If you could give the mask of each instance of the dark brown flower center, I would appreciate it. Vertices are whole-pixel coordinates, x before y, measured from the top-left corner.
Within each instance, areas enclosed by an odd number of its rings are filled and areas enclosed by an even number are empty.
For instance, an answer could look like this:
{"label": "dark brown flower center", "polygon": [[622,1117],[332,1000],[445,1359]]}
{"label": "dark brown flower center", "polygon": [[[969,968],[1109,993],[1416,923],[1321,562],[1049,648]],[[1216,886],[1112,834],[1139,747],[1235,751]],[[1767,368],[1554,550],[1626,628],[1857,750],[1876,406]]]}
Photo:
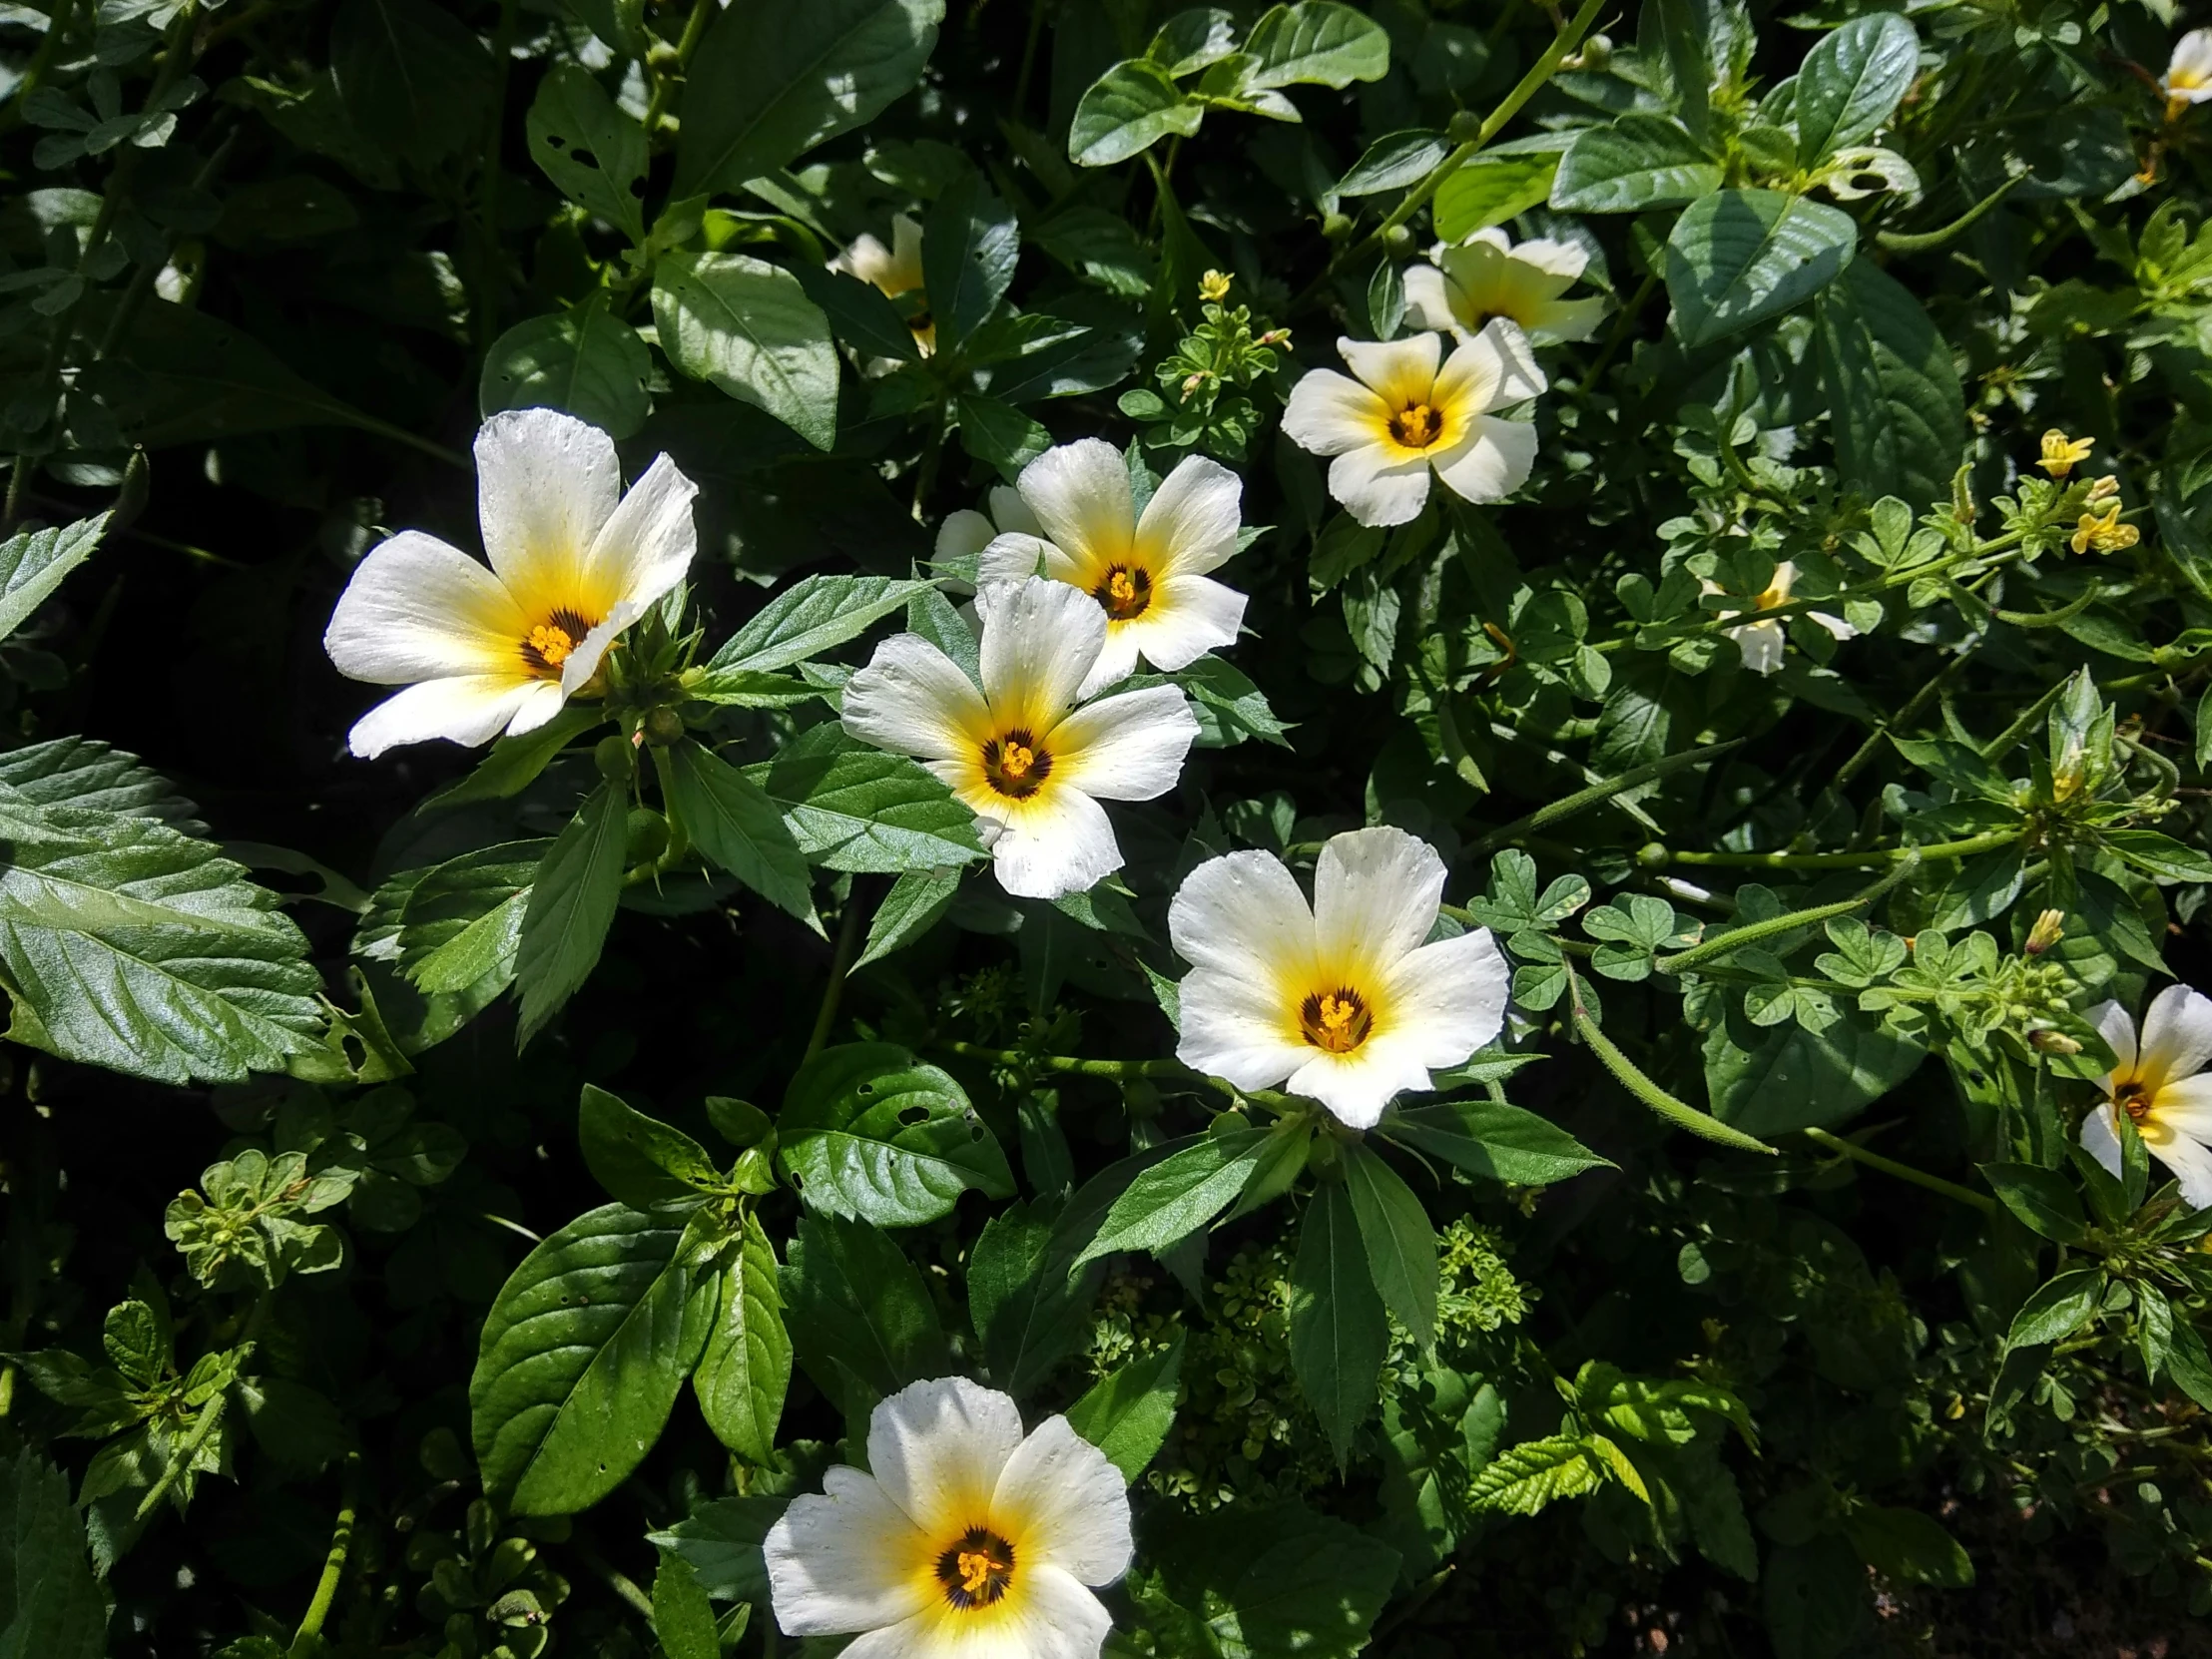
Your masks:
{"label": "dark brown flower center", "polygon": [[561,608],[554,611],[543,621],[533,626],[520,645],[522,658],[530,673],[541,679],[560,680],[565,662],[583,642],[595,624],[572,609]]}
{"label": "dark brown flower center", "polygon": [[1050,755],[1027,729],[1020,727],[988,742],[982,748],[982,762],[986,781],[995,793],[1021,801],[1035,795],[1050,775],[1053,763]]}
{"label": "dark brown flower center", "polygon": [[2130,1079],[2115,1086],[2113,1097],[2115,1104],[2125,1111],[2131,1120],[2139,1125],[2147,1119],[2154,1102],[2152,1091],[2140,1079]]}
{"label": "dark brown flower center", "polygon": [[1348,1053],[1358,1048],[1371,1034],[1373,1019],[1369,1006],[1359,992],[1349,987],[1339,987],[1333,990],[1308,994],[1301,1007],[1300,1022],[1302,1034],[1309,1043],[1330,1053]]}
{"label": "dark brown flower center", "polygon": [[941,1553],[934,1568],[948,1604],[961,1611],[989,1607],[1007,1594],[1014,1572],[1014,1552],[1010,1543],[985,1527],[971,1527]]}
{"label": "dark brown flower center", "polygon": [[1441,412],[1422,401],[1402,408],[1389,417],[1388,428],[1393,439],[1404,448],[1424,449],[1434,444],[1441,433],[1443,422]]}
{"label": "dark brown flower center", "polygon": [[1093,595],[1113,621],[1127,621],[1142,615],[1152,602],[1153,582],[1148,571],[1141,567],[1118,565],[1110,566],[1106,576],[1093,591]]}

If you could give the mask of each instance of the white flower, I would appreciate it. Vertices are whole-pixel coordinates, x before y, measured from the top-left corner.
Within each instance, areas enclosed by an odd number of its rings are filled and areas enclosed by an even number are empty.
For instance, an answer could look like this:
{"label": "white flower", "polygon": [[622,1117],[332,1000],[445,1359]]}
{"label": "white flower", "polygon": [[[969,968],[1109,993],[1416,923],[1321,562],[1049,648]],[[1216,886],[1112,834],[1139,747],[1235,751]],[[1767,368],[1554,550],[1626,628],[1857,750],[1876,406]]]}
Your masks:
{"label": "white flower", "polygon": [[[1738,643],[1744,667],[1762,675],[1774,674],[1782,667],[1786,641],[1786,617],[1769,617],[1725,630]],[[1796,572],[1793,560],[1778,563],[1770,584],[1747,608],[1721,610],[1721,617],[1772,610],[1789,603]],[[1812,612],[1807,617],[1839,641],[1857,637],[1858,629],[1842,619],[1826,613]],[[1702,591],[1709,594],[1725,592],[1716,582],[1701,580]]]}
{"label": "white flower", "polygon": [[964,671],[934,645],[911,633],[887,639],[842,691],[843,725],[852,735],[881,749],[917,757],[977,815],[1002,886],[1018,896],[1051,898],[1088,888],[1123,862],[1100,800],[1137,801],[1154,799],[1173,788],[1199,727],[1180,689],[1160,685],[1077,706],[1080,691],[1106,646],[1106,615],[1088,596],[1064,584],[1033,578],[1023,582],[989,582],[978,591],[980,692]]}
{"label": "white flower", "polygon": [[369,711],[349,734],[352,753],[369,759],[396,745],[441,738],[472,745],[542,727],[591,681],[612,641],[682,579],[697,550],[691,506],[697,487],[662,454],[625,496],[614,442],[605,432],[559,411],[539,408],[496,413],[475,438],[481,534],[491,567],[428,534],[406,530],[377,545],[358,564],[325,630],[324,648],[339,671],[356,680],[408,688]]}
{"label": "white flower", "polygon": [[1181,983],[1179,1060],[1248,1089],[1278,1085],[1316,1100],[1352,1128],[1373,1127],[1395,1094],[1430,1087],[1430,1071],[1458,1064],[1500,1033],[1507,996],[1509,972],[1487,928],[1423,944],[1438,914],[1445,873],[1443,861],[1429,845],[1397,829],[1376,828],[1334,836],[1319,855],[1311,910],[1289,868],[1266,851],[1237,851],[1202,863],[1187,878],[1170,904],[1170,939],[1194,968]]}
{"label": "white flower", "polygon": [[826,1471],[823,1494],[798,1496],[767,1534],[763,1549],[776,1621],[789,1637],[860,1633],[843,1651],[844,1659],[1095,1659],[1112,1627],[1111,1615],[1087,1586],[1110,1585],[1127,1571],[1133,1551],[1130,1507],[1124,1483],[1108,1457],[1054,1414],[1025,1436],[1013,1399],[957,1378],[915,1382],[875,1405],[868,1425],[868,1472],[840,1464]]}
{"label": "white flower", "polygon": [[1039,528],[1026,534],[1009,524],[982,552],[979,580],[1019,579],[1038,572],[1090,594],[1107,618],[1107,644],[1083,692],[1086,696],[1130,676],[1141,656],[1155,669],[1171,672],[1237,640],[1247,597],[1207,576],[1237,552],[1241,515],[1241,483],[1236,474],[1206,457],[1188,456],[1163,480],[1139,516],[1126,464],[1114,447],[1096,438],[1050,449],[1024,468],[1017,485],[1020,499]]}
{"label": "white flower", "polygon": [[1492,228],[1475,232],[1457,247],[1439,247],[1430,254],[1436,264],[1408,266],[1403,276],[1407,320],[1420,327],[1447,331],[1462,340],[1472,337],[1490,318],[1502,316],[1518,324],[1536,344],[1588,340],[1606,311],[1606,301],[1597,297],[1569,301],[1558,297],[1584,274],[1588,253],[1576,244],[1537,239],[1514,246],[1503,231]]}
{"label": "white flower", "polygon": [[2147,1149],[2176,1176],[2183,1201],[2194,1209],[2212,1208],[2212,1076],[2204,1073],[2212,1054],[2212,999],[2178,983],[2157,995],[2146,1012],[2139,1046],[2134,1022],[2116,1002],[2106,1001],[2088,1015],[2115,1054],[2116,1066],[2100,1083],[2108,1099],[2090,1112],[2080,1128],[2081,1145],[2116,1177],[2123,1172],[2115,1109],[2125,1109]]}
{"label": "white flower", "polygon": [[[893,301],[923,290],[922,232],[918,222],[902,213],[892,219],[893,245],[889,250],[871,234],[862,234],[830,263],[830,268],[871,284]],[[908,326],[923,357],[934,353],[934,321],[925,307],[908,318]]]}
{"label": "white flower", "polygon": [[986,547],[1005,532],[1042,538],[1042,529],[1016,489],[1004,484],[992,486],[986,497],[987,511],[963,508],[948,515],[941,523],[934,544],[934,560],[939,566],[970,564],[978,560]]}
{"label": "white flower", "polygon": [[2167,120],[2174,120],[2189,107],[2212,97],[2212,29],[2199,28],[2187,32],[2174,46],[2161,87],[2167,98]]}
{"label": "white flower", "polygon": [[1498,318],[1456,348],[1439,369],[1440,335],[1425,332],[1392,342],[1339,341],[1339,349],[1357,379],[1324,369],[1309,371],[1294,389],[1284,412],[1283,431],[1314,453],[1336,456],[1328,476],[1331,492],[1363,526],[1389,526],[1411,521],[1427,500],[1431,468],[1453,492],[1474,503],[1502,499],[1525,481],[1533,464],[1537,440],[1533,425],[1494,418],[1491,411],[1534,397],[1547,385],[1516,325]]}

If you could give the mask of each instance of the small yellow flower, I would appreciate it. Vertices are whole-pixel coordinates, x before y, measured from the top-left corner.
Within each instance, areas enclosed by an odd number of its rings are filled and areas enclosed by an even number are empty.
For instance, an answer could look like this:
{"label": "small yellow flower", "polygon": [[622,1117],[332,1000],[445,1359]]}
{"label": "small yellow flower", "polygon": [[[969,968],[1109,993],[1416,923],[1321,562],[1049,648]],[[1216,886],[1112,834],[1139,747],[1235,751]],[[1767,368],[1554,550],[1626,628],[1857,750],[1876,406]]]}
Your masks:
{"label": "small yellow flower", "polygon": [[2138,528],[2119,522],[2120,504],[2113,500],[2102,516],[2085,512],[2078,519],[2076,532],[2069,542],[2074,553],[2108,553],[2134,546],[2140,539]]}
{"label": "small yellow flower", "polygon": [[2031,956],[2040,955],[2056,944],[2063,935],[2064,911],[2048,907],[2040,912],[2031,928],[2024,945],[2024,952]]}
{"label": "small yellow flower", "polygon": [[1222,272],[1210,270],[1201,276],[1200,293],[1203,300],[1217,302],[1227,297],[1231,286],[1231,277]]}
{"label": "small yellow flower", "polygon": [[2087,458],[2095,445],[2092,438],[2070,439],[2061,431],[2054,428],[2046,431],[2041,438],[2038,465],[2052,478],[2065,478],[2075,466]]}
{"label": "small yellow flower", "polygon": [[2091,482],[2086,499],[2087,505],[2098,506],[2118,496],[2120,483],[2116,475],[2106,474]]}

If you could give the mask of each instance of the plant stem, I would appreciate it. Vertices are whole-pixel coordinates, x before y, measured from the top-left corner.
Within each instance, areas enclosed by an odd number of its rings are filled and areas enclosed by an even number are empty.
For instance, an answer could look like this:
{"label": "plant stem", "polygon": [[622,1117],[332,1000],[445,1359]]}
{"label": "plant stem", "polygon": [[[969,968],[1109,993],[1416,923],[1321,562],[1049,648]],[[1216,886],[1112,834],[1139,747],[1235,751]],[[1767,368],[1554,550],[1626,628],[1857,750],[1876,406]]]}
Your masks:
{"label": "plant stem", "polygon": [[303,1659],[320,1633],[340,1584],[349,1551],[359,1500],[361,1457],[356,1451],[345,1457],[341,1506],[336,1516],[330,1547],[310,1602],[289,1648],[293,1659]]}
{"label": "plant stem", "polygon": [[170,1459],[163,1473],[141,1501],[134,1515],[134,1521],[142,1521],[153,1512],[177,1481],[190,1467],[202,1447],[213,1433],[225,1413],[230,1395],[226,1392],[218,1394],[205,1405],[191,1435]]}
{"label": "plant stem", "polygon": [[955,1055],[1001,1065],[1024,1066],[1060,1074],[1122,1079],[1141,1078],[1172,1078],[1210,1082],[1204,1075],[1172,1059],[1136,1060],[1100,1060],[995,1048],[955,1040],[938,1040],[932,1046]]}
{"label": "plant stem", "polygon": [[825,1047],[836,1016],[843,984],[857,950],[860,905],[857,891],[848,894],[840,919],[828,981],[825,986],[817,1017],[805,1054],[810,1059]]}
{"label": "plant stem", "polygon": [[1584,1005],[1581,982],[1570,964],[1564,963],[1571,1021],[1575,1032],[1631,1095],[1662,1118],[1701,1137],[1729,1147],[1776,1156],[1778,1150],[1671,1095],[1642,1071],[1603,1031]]}
{"label": "plant stem", "polygon": [[1552,803],[1483,835],[1466,850],[1474,857],[1526,834],[1548,827],[1640,785],[1719,757],[1742,744],[1743,740],[1735,739],[1647,763]]}
{"label": "plant stem", "polygon": [[708,24],[718,11],[716,0],[696,0],[676,49],[676,65],[674,70],[661,75],[657,83],[644,120],[644,126],[649,140],[656,135],[675,91]]}
{"label": "plant stem", "polygon": [[1986,1215],[1994,1215],[1997,1208],[1995,1199],[1870,1150],[1818,1127],[1804,1130],[1806,1137],[1818,1145],[1845,1158],[1967,1205]]}
{"label": "plant stem", "polygon": [[1920,863],[1919,848],[1908,849],[1914,855],[1900,860],[1885,876],[1852,898],[1783,914],[1729,930],[1654,963],[1658,972],[1671,976],[1699,969],[1712,960],[1760,940],[1848,915],[1865,907],[1904,879]]}
{"label": "plant stem", "polygon": [[1961,858],[2012,844],[2021,839],[2021,831],[2015,827],[1953,841],[1855,851],[1824,853],[1693,851],[1653,850],[1645,861],[1650,867],[1661,868],[1671,865],[1818,870],[1841,870],[1874,867],[1918,859]]}
{"label": "plant stem", "polygon": [[12,132],[22,125],[24,103],[44,81],[63,45],[74,14],[74,0],[59,0],[49,20],[47,31],[23,76],[10,91],[7,108],[0,112],[0,134]]}
{"label": "plant stem", "polygon": [[1876,241],[1883,248],[1894,253],[1921,253],[1938,248],[1969,229],[2001,203],[2008,194],[2029,176],[2023,173],[2007,179],[1985,197],[1948,225],[1933,231],[1915,234],[1885,231],[1877,234]]}

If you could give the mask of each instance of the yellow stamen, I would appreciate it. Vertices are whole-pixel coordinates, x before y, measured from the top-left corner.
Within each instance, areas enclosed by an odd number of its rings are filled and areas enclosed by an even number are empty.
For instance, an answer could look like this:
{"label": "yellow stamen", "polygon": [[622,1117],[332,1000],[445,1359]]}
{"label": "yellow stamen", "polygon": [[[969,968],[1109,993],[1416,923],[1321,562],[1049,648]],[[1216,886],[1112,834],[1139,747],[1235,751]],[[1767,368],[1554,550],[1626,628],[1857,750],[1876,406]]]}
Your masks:
{"label": "yellow stamen", "polygon": [[550,666],[559,666],[573,653],[576,643],[564,629],[548,624],[539,624],[532,629],[528,643]]}
{"label": "yellow stamen", "polygon": [[962,1551],[957,1554],[957,1569],[963,1590],[972,1595],[979,1594],[988,1585],[994,1566],[989,1556],[980,1552]]}
{"label": "yellow stamen", "polygon": [[1011,1542],[986,1526],[971,1526],[939,1553],[933,1572],[950,1607],[965,1612],[989,1607],[1006,1597],[1015,1575],[1015,1553]]}
{"label": "yellow stamen", "polygon": [[2056,428],[2045,431],[2041,438],[2038,465],[2052,478],[2065,478],[2074,466],[2087,459],[2094,447],[2094,438],[2072,439]]}
{"label": "yellow stamen", "polygon": [[1027,729],[1015,729],[982,745],[981,758],[985,781],[994,792],[1009,799],[1022,800],[1035,795],[1051,774],[1053,763],[1051,755]]}
{"label": "yellow stamen", "polygon": [[1387,423],[1390,436],[1404,448],[1425,449],[1436,442],[1442,430],[1443,418],[1439,411],[1425,402],[1416,402],[1405,407],[1390,416]]}
{"label": "yellow stamen", "polygon": [[2140,1079],[2129,1079],[2116,1085],[2113,1092],[2114,1103],[2127,1113],[2130,1119],[2138,1125],[2144,1124],[2155,1105],[2155,1097]]}
{"label": "yellow stamen", "polygon": [[1149,572],[1139,566],[1114,565],[1110,568],[1105,578],[1093,591],[1093,596],[1105,609],[1111,621],[1128,621],[1144,614],[1153,600],[1153,582]]}
{"label": "yellow stamen", "polygon": [[1001,769],[1009,778],[1018,779],[1025,777],[1034,764],[1035,756],[1033,750],[1011,742],[1001,751],[1000,760]]}
{"label": "yellow stamen", "polygon": [[520,643],[520,651],[528,671],[540,678],[559,680],[564,663],[578,650],[594,626],[592,620],[569,608],[557,608],[545,620],[534,625]]}
{"label": "yellow stamen", "polygon": [[1300,1022],[1302,1034],[1309,1043],[1329,1053],[1349,1053],[1366,1041],[1372,1031],[1373,1017],[1365,998],[1355,989],[1341,986],[1328,991],[1309,994],[1301,1005]]}

